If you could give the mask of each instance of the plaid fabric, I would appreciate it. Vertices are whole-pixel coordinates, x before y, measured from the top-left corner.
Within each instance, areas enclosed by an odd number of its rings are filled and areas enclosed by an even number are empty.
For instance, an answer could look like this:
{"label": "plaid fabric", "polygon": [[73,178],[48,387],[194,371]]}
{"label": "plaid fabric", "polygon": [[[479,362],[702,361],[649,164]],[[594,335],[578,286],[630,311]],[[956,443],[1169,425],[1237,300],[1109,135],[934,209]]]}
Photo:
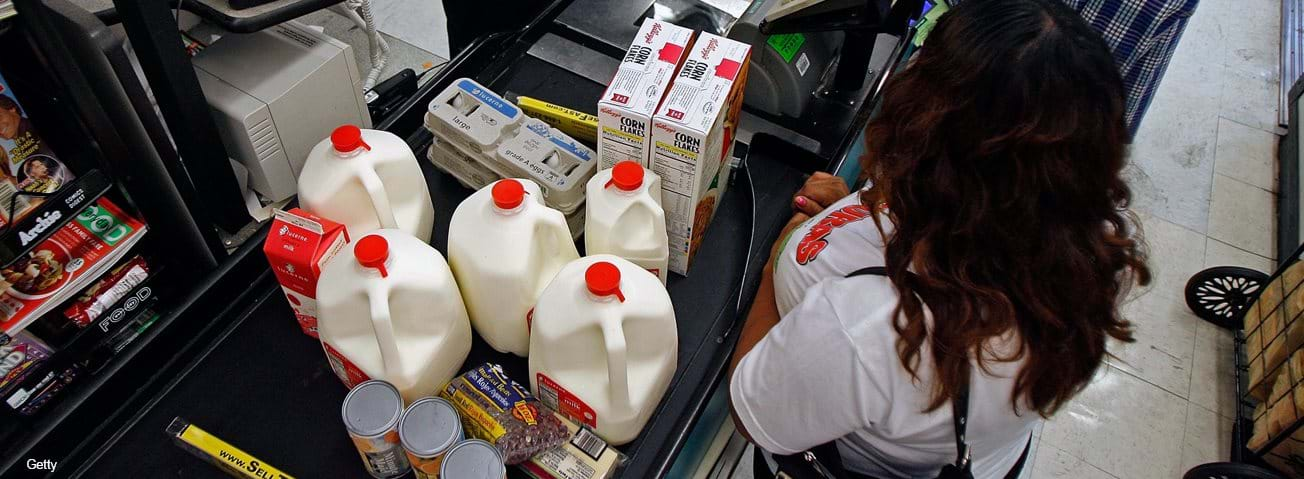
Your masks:
{"label": "plaid fabric", "polygon": [[[1111,49],[1127,91],[1127,122],[1129,129],[1134,136],[1170,61],[1188,21],[1195,10],[1199,0],[1062,0],[1079,12],[1090,25],[1100,32]],[[960,0],[953,0],[951,4],[959,4]]]}

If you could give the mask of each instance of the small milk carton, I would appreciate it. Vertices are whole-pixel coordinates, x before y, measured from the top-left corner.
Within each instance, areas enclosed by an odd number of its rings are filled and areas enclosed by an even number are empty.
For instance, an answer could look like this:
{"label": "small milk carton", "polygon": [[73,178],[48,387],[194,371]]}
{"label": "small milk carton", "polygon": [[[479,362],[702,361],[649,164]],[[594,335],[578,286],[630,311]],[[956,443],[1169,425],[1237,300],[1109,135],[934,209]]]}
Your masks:
{"label": "small milk carton", "polygon": [[651,157],[650,123],[665,92],[669,86],[693,36],[693,31],[668,23],[647,18],[643,24],[622,61],[617,72],[598,103],[599,119],[597,148],[599,169],[610,168],[620,161],[636,161],[647,168]]}
{"label": "small milk carton", "polygon": [[750,45],[703,32],[697,39],[672,86],[653,119],[652,135],[653,153],[651,169],[661,177],[669,243],[669,270],[685,275],[691,259],[700,243],[727,186],[731,153],[749,65]]}
{"label": "small milk carton", "polygon": [[288,211],[276,210],[272,227],[264,246],[264,251],[304,333],[317,339],[317,306],[316,291],[319,276],[325,264],[340,251],[349,241],[345,226],[330,220],[319,217],[295,207]]}

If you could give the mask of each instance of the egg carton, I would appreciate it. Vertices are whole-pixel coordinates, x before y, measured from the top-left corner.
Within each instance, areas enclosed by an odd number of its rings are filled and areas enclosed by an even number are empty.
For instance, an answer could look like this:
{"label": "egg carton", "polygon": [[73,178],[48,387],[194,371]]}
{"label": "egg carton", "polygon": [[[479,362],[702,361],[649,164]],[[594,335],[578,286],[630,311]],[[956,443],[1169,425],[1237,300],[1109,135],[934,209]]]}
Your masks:
{"label": "egg carton", "polygon": [[436,141],[428,150],[428,159],[439,169],[450,174],[464,186],[473,190],[478,190],[501,178],[497,173],[486,168],[478,162],[468,157],[459,151],[445,149]]}
{"label": "egg carton", "polygon": [[467,150],[461,143],[449,141],[437,132],[434,141],[444,152],[455,157],[462,163],[478,165],[477,171],[490,171],[502,178],[528,178],[538,184],[543,192],[545,204],[564,212],[570,212],[580,208],[583,202],[585,185],[595,172],[596,162],[593,152],[569,137],[538,120],[527,118],[525,126],[516,137],[504,143],[500,154],[489,156],[478,154],[478,150]]}
{"label": "egg carton", "polygon": [[584,201],[586,183],[596,171],[596,154],[592,151],[564,133],[551,127],[541,120],[527,117],[514,137],[503,142],[497,149],[495,157],[499,164],[507,167],[508,171],[532,179],[541,186],[547,204],[561,210],[571,210]]}
{"label": "egg carton", "polygon": [[[437,168],[448,173],[469,189],[478,190],[504,177],[515,177],[515,175],[503,175],[486,167],[478,160],[471,157],[455,146],[437,141],[428,149],[428,158]],[[582,199],[579,203],[568,208],[558,208],[548,205],[562,212],[565,217],[573,239],[578,240],[584,230],[586,210]]]}
{"label": "egg carton", "polygon": [[437,136],[466,150],[490,157],[494,155],[500,143],[515,136],[524,116],[519,108],[487,88],[467,78],[461,78],[438,94],[430,103],[425,118],[425,127]]}

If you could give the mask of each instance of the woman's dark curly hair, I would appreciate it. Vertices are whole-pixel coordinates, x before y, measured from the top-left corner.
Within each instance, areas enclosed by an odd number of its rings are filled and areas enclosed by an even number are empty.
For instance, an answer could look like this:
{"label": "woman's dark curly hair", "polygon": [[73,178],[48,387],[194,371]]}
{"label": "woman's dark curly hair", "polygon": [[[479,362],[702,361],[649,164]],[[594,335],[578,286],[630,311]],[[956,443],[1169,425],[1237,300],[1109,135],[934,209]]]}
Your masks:
{"label": "woman's dark curly hair", "polygon": [[[885,202],[895,229],[886,246],[887,269],[901,297],[896,323],[898,355],[917,381],[920,354],[931,354],[936,370],[929,412],[947,403],[969,380],[967,362],[975,356],[985,371],[990,361],[1023,361],[1010,399],[1017,413],[1024,404],[1047,418],[1088,383],[1105,357],[1107,337],[1132,342],[1132,324],[1120,316],[1117,305],[1134,281],[1146,285],[1150,278],[1134,215],[1127,211],[1131,191],[1120,176],[1129,139],[1124,117],[1124,87],[1105,42],[1078,14],[1057,0],[968,0],[943,16],[912,64],[888,82],[880,114],[868,127],[865,175],[875,186],[864,194],[866,203]],[[1017,348],[996,348],[1006,336],[1018,338]],[[931,324],[925,320],[924,304],[932,312]]]}

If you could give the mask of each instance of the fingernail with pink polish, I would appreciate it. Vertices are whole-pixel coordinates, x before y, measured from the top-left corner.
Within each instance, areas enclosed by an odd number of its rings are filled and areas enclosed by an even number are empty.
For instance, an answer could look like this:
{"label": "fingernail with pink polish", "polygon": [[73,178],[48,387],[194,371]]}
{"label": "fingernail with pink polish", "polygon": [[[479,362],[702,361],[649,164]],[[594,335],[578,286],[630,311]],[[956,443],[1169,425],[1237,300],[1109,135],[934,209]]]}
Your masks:
{"label": "fingernail with pink polish", "polygon": [[806,198],[805,197],[801,197],[799,196],[796,200],[796,204],[799,206],[805,206],[807,202]]}

